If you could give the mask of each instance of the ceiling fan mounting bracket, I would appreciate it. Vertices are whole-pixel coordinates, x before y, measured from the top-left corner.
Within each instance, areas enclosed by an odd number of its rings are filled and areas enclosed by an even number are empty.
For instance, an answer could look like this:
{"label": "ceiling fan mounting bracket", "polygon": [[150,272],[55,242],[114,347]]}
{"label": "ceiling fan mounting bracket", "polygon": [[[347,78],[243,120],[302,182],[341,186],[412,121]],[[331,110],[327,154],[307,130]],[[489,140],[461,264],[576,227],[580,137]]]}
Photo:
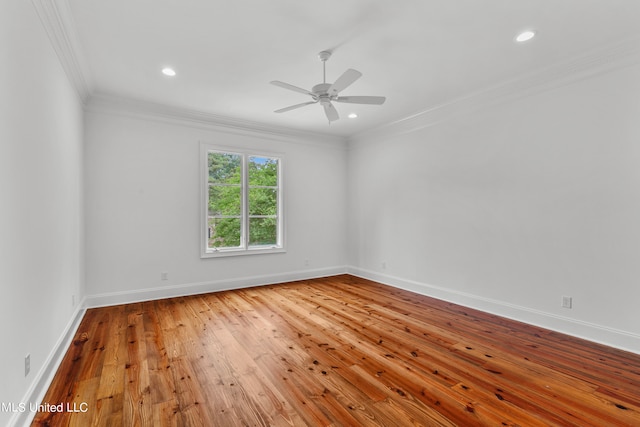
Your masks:
{"label": "ceiling fan mounting bracket", "polygon": [[318,58],[323,62],[325,62],[331,57],[332,53],[333,52],[328,51],[322,51],[318,54]]}

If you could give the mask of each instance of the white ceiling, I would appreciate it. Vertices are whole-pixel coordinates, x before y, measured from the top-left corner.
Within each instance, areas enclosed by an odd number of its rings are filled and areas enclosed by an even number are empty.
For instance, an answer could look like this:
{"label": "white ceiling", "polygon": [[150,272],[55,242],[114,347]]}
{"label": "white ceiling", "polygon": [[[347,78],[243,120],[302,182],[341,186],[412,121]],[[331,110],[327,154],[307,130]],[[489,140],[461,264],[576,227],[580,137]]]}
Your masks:
{"label": "white ceiling", "polygon": [[[640,0],[327,0],[314,2],[297,0],[67,0],[71,18],[66,22],[68,33],[77,37],[78,55],[86,64],[91,95],[110,95],[161,104],[195,112],[293,130],[348,136],[394,121],[539,70],[640,36]],[[307,89],[322,81],[322,66],[316,55],[324,49],[334,52],[327,64],[327,81],[332,82],[348,68],[360,70],[364,75],[340,95],[380,95],[388,97],[383,106],[336,105],[342,119],[329,125],[319,104],[280,114],[273,110],[310,100],[304,95],[268,84],[275,79]],[[519,45],[513,39],[522,29],[535,28],[538,37]],[[160,73],[162,66],[174,66],[178,76],[169,79]],[[345,117],[351,111],[360,114],[356,120]]]}

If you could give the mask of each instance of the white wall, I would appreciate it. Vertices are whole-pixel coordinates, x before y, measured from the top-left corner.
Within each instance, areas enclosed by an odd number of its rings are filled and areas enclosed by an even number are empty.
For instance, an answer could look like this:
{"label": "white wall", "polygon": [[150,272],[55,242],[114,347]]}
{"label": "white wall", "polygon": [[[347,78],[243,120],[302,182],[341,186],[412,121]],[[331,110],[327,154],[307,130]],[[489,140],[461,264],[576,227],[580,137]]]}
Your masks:
{"label": "white wall", "polygon": [[[369,136],[351,140],[349,156],[350,232],[350,270],[356,274],[605,343],[640,353],[640,318],[637,307],[640,296],[640,108],[640,66],[635,66],[596,76],[544,92],[455,116],[429,127],[405,133],[380,132],[385,136]],[[562,295],[574,297],[571,311],[560,306]]]}
{"label": "white wall", "polygon": [[[72,294],[78,302],[83,295],[81,190],[82,160],[82,108],[77,94],[67,78],[31,3],[23,0],[0,1],[0,119],[0,323],[3,333],[0,342],[0,402],[19,404],[35,388],[40,376],[48,374],[42,370],[73,317]],[[6,425],[16,414],[0,410],[0,425]],[[31,357],[31,373],[24,377],[24,357],[29,353]]]}
{"label": "white wall", "polygon": [[[332,274],[343,271],[348,260],[356,274],[599,341],[640,353],[640,320],[636,307],[640,294],[640,167],[640,67],[630,67],[525,98],[462,115],[418,131],[354,139],[348,152],[340,141],[286,137],[115,114],[119,108],[97,108],[84,115],[77,94],[69,82],[30,3],[22,0],[0,1],[0,184],[0,322],[5,333],[0,343],[0,402],[17,404],[39,395],[64,336],[78,316],[78,302],[86,295],[90,306]],[[202,260],[199,256],[199,141],[275,151],[285,153],[287,253]],[[574,309],[560,308],[561,295],[573,296]],[[24,356],[31,353],[31,375],[23,376]],[[0,411],[0,425],[6,425],[15,414]],[[169,281],[160,281],[161,271],[169,272]]]}
{"label": "white wall", "polygon": [[[86,220],[87,228],[86,261],[88,304],[97,305],[229,288],[344,272],[346,263],[346,144],[341,141],[308,141],[253,132],[226,131],[208,126],[193,126],[124,114],[122,108],[101,104],[99,108],[92,104],[86,116]],[[200,141],[210,143],[284,153],[284,185],[287,253],[204,259],[200,258]],[[169,281],[161,281],[161,272],[167,272]]]}

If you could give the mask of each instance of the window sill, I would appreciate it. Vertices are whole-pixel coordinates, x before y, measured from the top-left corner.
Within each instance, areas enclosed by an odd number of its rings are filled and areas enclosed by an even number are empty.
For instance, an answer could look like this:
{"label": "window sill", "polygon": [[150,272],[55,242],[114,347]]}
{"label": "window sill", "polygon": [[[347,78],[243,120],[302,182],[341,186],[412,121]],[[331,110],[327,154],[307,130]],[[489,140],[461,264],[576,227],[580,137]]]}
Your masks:
{"label": "window sill", "polygon": [[210,258],[228,257],[237,256],[256,255],[263,254],[284,253],[287,251],[281,247],[274,247],[272,248],[265,248],[243,249],[232,249],[210,250],[205,252],[201,254],[201,259]]}

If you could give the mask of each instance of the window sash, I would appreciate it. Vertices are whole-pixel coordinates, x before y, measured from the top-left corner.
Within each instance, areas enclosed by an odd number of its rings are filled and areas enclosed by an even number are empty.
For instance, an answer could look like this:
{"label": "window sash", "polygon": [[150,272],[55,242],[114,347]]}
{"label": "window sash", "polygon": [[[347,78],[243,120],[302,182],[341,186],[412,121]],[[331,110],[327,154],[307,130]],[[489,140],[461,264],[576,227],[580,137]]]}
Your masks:
{"label": "window sash", "polygon": [[[284,252],[284,243],[282,185],[282,156],[271,154],[257,154],[253,152],[238,152],[238,150],[227,150],[203,144],[205,187],[203,198],[205,202],[204,217],[202,222],[204,227],[203,232],[202,257],[256,253],[279,252]],[[240,183],[216,182],[210,182],[209,157],[211,153],[217,153],[240,157]],[[212,195],[210,189],[215,187],[224,188],[240,187],[240,215],[235,215],[231,212],[220,212],[212,215],[209,209]],[[240,219],[240,237],[238,246],[216,246],[211,244],[211,222],[223,219]],[[264,185],[250,184],[250,164],[253,159],[272,161],[276,162],[275,181],[276,185]],[[262,196],[262,212],[254,210],[250,203],[250,193],[254,188],[258,191],[251,194],[255,198]],[[264,177],[268,184],[273,182],[272,177]],[[255,181],[255,167],[251,178]],[[255,164],[266,164],[259,161]],[[275,214],[270,213],[275,209]],[[270,224],[269,220],[275,221]]]}

